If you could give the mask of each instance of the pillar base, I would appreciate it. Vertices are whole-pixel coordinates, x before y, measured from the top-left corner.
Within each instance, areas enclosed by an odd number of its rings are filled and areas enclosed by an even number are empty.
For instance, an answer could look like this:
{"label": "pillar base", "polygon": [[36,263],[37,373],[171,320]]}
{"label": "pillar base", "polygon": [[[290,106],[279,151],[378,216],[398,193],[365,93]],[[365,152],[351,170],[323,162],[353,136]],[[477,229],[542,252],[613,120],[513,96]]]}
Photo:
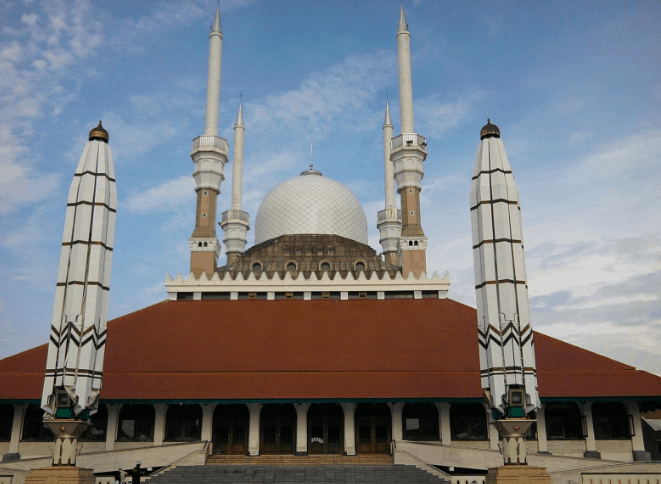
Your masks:
{"label": "pillar base", "polygon": [[20,454],[16,453],[7,453],[2,456],[2,462],[12,462],[20,460]]}
{"label": "pillar base", "polygon": [[645,462],[649,462],[652,460],[651,457],[651,453],[646,451],[640,451],[634,450],[633,453],[633,460],[636,461]]}
{"label": "pillar base", "polygon": [[36,469],[32,469],[26,478],[25,483],[30,484],[95,484],[96,480],[92,469],[84,469],[73,466],[53,466],[48,468]]}
{"label": "pillar base", "polygon": [[597,459],[601,459],[601,454],[597,451],[588,451],[584,452],[584,457],[587,458]]}
{"label": "pillar base", "polygon": [[538,467],[534,467],[526,465],[508,465],[489,469],[485,479],[485,484],[551,484],[551,476],[547,472],[546,468]]}

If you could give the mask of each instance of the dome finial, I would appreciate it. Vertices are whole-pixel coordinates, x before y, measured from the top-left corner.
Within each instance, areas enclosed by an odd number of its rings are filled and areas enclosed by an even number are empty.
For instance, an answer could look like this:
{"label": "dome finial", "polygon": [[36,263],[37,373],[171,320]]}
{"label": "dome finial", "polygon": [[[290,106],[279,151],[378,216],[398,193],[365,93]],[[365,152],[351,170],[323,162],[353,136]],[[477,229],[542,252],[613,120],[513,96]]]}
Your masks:
{"label": "dome finial", "polygon": [[483,126],[480,132],[480,139],[482,140],[486,138],[500,138],[500,129],[496,125],[492,124],[489,118],[487,120],[487,125]]}
{"label": "dome finial", "polygon": [[88,137],[89,141],[96,140],[102,141],[108,143],[109,141],[109,133],[104,129],[102,125],[102,121],[100,119],[98,126],[92,129],[89,133]]}

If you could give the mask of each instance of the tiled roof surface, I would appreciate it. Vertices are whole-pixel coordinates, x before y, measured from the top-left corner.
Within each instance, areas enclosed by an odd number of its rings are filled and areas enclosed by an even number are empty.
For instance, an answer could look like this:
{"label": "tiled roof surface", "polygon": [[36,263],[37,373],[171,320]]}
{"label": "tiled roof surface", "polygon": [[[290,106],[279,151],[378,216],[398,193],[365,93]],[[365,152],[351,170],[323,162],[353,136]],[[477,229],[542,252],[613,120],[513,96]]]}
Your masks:
{"label": "tiled roof surface", "polygon": [[[301,300],[181,301],[163,302],[109,322],[102,400],[218,399],[479,398],[482,393],[479,380],[476,310],[449,299],[397,300]],[[536,332],[535,339],[540,396],[547,397],[661,396],[661,378]],[[0,399],[40,399],[47,347],[43,346],[0,360]]]}

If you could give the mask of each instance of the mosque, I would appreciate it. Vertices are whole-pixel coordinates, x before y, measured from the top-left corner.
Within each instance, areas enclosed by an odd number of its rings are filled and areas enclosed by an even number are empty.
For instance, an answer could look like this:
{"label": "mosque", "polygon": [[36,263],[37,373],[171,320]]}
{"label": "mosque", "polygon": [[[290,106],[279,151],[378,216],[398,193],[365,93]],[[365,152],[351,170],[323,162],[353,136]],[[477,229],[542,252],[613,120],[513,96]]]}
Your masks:
{"label": "mosque", "polygon": [[[94,468],[98,477],[141,460],[143,468],[227,462],[245,463],[251,459],[339,463],[341,459],[414,465],[456,481],[479,481],[481,469],[502,464],[498,433],[485,403],[479,352],[481,337],[476,310],[449,298],[450,276],[427,273],[427,244],[420,207],[427,142],[414,128],[410,55],[410,33],[402,7],[397,34],[400,90],[400,133],[396,135],[388,106],[385,111],[383,137],[385,207],[368,218],[377,220],[381,251],[367,245],[368,216],[350,189],[313,168],[280,183],[266,195],[253,221],[242,208],[244,124],[240,106],[234,129],[231,206],[217,217],[217,199],[229,158],[229,143],[218,135],[220,67],[223,36],[218,12],[211,32],[205,133],[193,140],[192,152],[196,189],[195,227],[190,238],[190,276],[166,277],[167,300],[108,322],[105,338],[105,365],[98,409],[81,441],[80,465]],[[531,462],[548,468],[555,482],[580,481],[587,469],[642,465],[660,453],[644,445],[642,412],[661,409],[661,378],[540,333],[534,333],[535,371],[541,407],[526,438]],[[22,482],[28,469],[46,465],[53,436],[43,425],[40,403],[46,365],[47,344],[0,360],[0,482]],[[498,126],[488,122],[479,133],[478,161],[491,158],[490,172],[511,173]],[[90,132],[90,140],[109,145],[110,135],[101,125]],[[648,464],[631,472],[661,475],[661,464]],[[222,229],[227,263],[221,266],[217,224]],[[474,249],[503,242],[495,238],[474,244]],[[247,231],[253,229],[256,243],[247,249]],[[476,278],[477,291],[493,282]]]}

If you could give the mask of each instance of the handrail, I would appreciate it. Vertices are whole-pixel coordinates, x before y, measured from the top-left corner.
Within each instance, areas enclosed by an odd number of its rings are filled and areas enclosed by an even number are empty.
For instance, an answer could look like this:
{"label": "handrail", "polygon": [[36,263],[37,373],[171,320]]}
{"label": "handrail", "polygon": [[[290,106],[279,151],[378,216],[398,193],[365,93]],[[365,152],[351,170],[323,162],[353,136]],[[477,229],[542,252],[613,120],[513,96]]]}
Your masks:
{"label": "handrail", "polygon": [[162,467],[162,468],[146,477],[145,476],[144,482],[163,473],[169,470],[173,467],[176,467],[176,464],[186,459],[195,454],[200,453],[208,454],[208,449],[211,441],[205,440],[203,449],[198,449],[180,458],[166,466]]}
{"label": "handrail", "polygon": [[[452,482],[452,476],[436,468],[417,457],[413,455],[407,451],[403,450],[399,450],[396,452],[405,454],[412,458],[420,464],[416,466],[426,471],[438,476],[438,475],[442,476],[449,481]],[[393,444],[395,444],[396,441],[393,441]]]}

